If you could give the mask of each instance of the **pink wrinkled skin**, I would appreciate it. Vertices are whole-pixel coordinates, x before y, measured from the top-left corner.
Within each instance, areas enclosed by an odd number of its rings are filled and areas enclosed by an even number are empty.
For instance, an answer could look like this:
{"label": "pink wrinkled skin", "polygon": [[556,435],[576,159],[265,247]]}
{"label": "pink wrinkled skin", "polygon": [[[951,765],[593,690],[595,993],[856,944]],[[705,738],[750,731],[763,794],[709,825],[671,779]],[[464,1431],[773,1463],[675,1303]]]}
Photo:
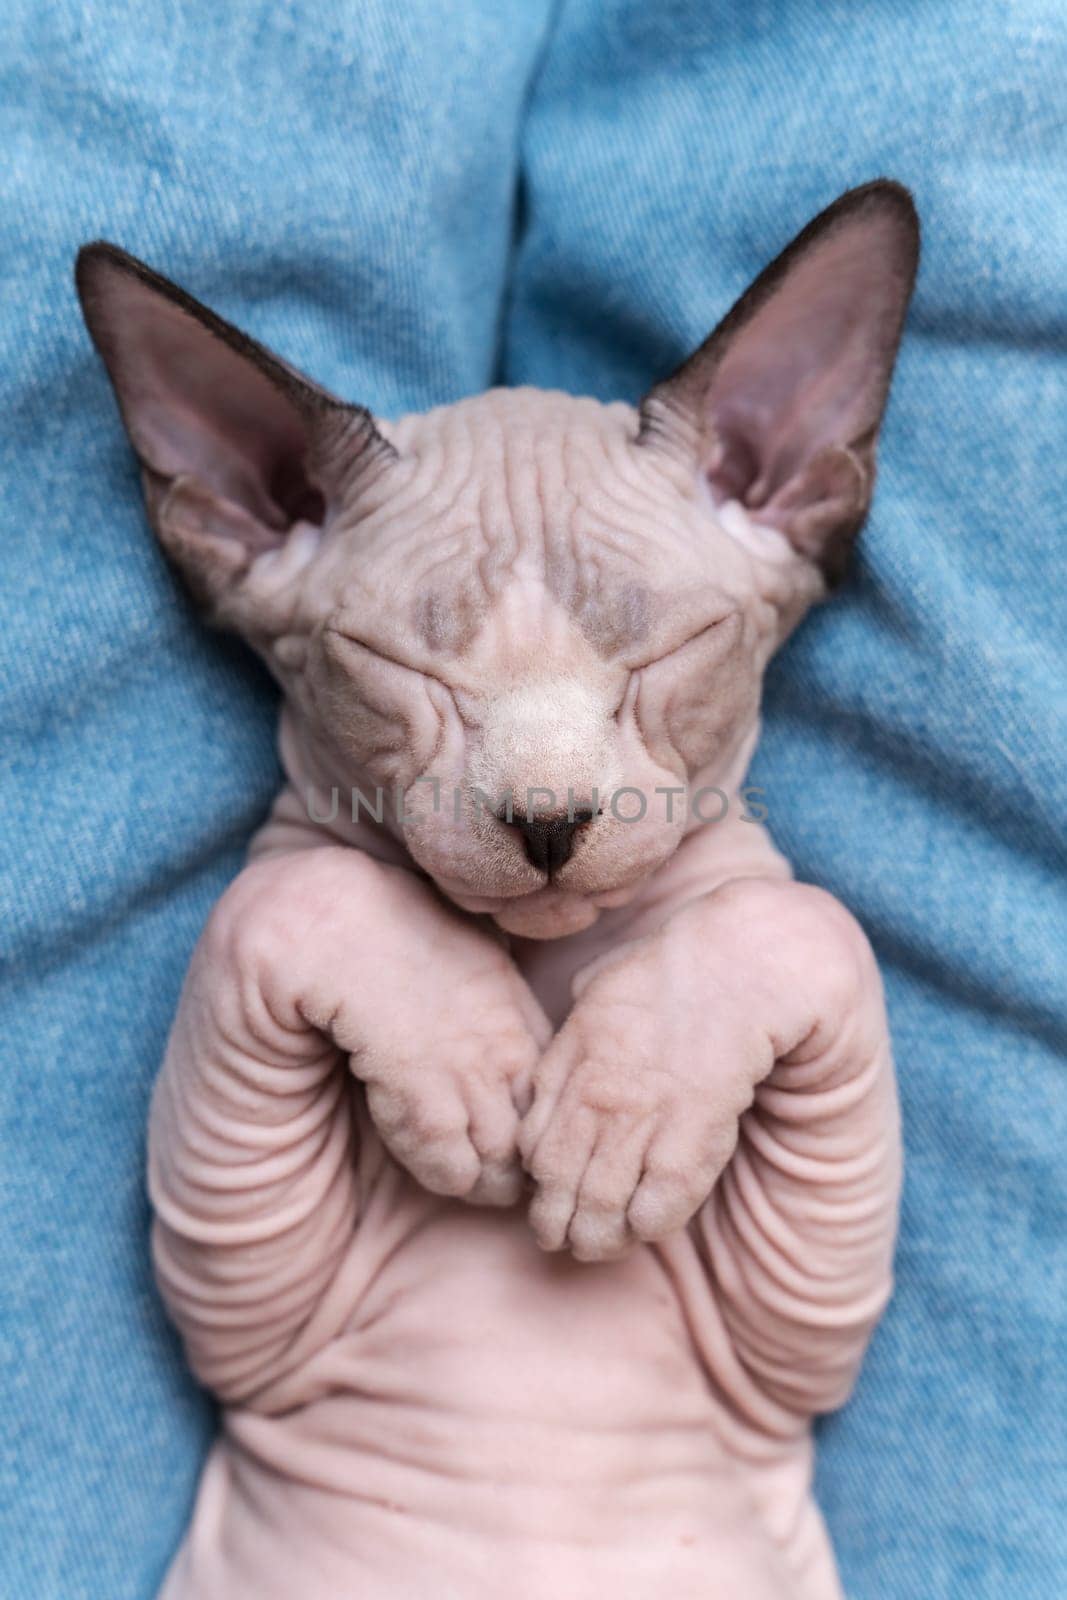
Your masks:
{"label": "pink wrinkled skin", "polygon": [[[914,268],[914,214],[896,186],[876,183],[828,211],[720,341],[635,409],[528,390],[500,391],[390,424],[339,414],[129,258],[93,246],[78,283],[143,468],[152,524],[213,618],[244,633],[282,685],[285,790],[197,944],[152,1105],[149,1171],[157,1278],[195,1373],[225,1407],[188,1533],[165,1581],[162,1600],[711,1600],[832,1600],[842,1592],[812,1489],[812,1418],[845,1402],[889,1291],[900,1173],[898,1113],[880,981],[867,941],[852,917],[823,891],[800,884],[739,799],[757,732],[762,672],[858,529],[873,482],[873,445]],[[543,785],[584,798],[631,785],[650,802],[640,822],[590,814],[552,874],[535,864],[516,825],[474,805],[474,794]],[[421,794],[408,825],[350,817],[348,793],[398,783]],[[657,790],[713,785],[730,798],[726,817],[708,826]],[[340,785],[338,813],[316,823],[306,801]],[[460,801],[429,807],[429,779]]]}
{"label": "pink wrinkled skin", "polygon": [[[481,1597],[830,1597],[840,1593],[827,1540],[810,1492],[810,1417],[846,1400],[872,1327],[888,1296],[898,1174],[897,1110],[878,976],[859,928],[827,895],[782,879],[768,847],[765,876],[726,880],[731,856],[686,862],[710,833],[677,852],[679,883],[606,917],[615,954],[587,984],[555,1043],[517,965],[480,929],[444,907],[414,876],[339,847],[311,848],[251,865],[219,904],[194,958],[152,1113],[151,1170],[157,1274],[197,1375],[226,1403],[225,1425],[202,1480],[192,1528],[163,1591],[166,1600],[347,1595]],[[480,1207],[428,1193],[385,1150],[366,1106],[385,1103],[396,1142],[419,1144],[424,1171],[441,1183],[504,1166],[516,1135],[539,1185],[532,1207]],[[505,1083],[533,1068],[539,1087],[518,1129]],[[582,1262],[614,1248],[625,1230],[642,1240],[617,1260]],[[581,935],[557,959],[569,971],[585,956]],[[570,1218],[571,1255],[538,1250],[559,1243]]]}

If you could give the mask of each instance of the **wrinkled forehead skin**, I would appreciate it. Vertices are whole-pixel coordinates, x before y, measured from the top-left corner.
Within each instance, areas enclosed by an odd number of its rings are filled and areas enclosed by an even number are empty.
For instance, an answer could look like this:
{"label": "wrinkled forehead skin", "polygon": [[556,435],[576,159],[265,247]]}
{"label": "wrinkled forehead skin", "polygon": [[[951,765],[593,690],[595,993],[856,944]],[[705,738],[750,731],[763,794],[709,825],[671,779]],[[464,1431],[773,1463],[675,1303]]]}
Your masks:
{"label": "wrinkled forehead skin", "polygon": [[479,695],[562,670],[609,680],[663,654],[719,614],[739,609],[770,651],[798,612],[822,589],[781,538],[750,523],[741,539],[723,529],[702,479],[684,458],[639,446],[636,408],[521,387],[496,391],[379,426],[399,456],[386,475],[339,513],[329,542],[310,576],[313,614],[428,671],[447,667],[452,685]]}
{"label": "wrinkled forehead skin", "polygon": [[[776,644],[823,586],[816,573],[778,534],[750,523],[735,506],[729,532],[691,461],[640,445],[635,408],[529,389],[497,391],[380,427],[398,453],[389,470],[340,509],[305,571],[288,631],[274,651],[304,730],[304,767],[321,784],[339,782],[346,804],[352,783],[367,794],[401,785],[407,792],[404,840],[417,861],[467,910],[491,912],[509,930],[547,937],[589,924],[602,907],[622,903],[678,846],[686,824],[685,808],[656,789],[730,777],[755,740],[761,673]],[[602,812],[550,885],[529,865],[516,834],[491,814],[506,793],[523,809],[533,788],[540,806],[598,803]],[[609,798],[624,785],[644,796],[644,816],[614,815]]]}

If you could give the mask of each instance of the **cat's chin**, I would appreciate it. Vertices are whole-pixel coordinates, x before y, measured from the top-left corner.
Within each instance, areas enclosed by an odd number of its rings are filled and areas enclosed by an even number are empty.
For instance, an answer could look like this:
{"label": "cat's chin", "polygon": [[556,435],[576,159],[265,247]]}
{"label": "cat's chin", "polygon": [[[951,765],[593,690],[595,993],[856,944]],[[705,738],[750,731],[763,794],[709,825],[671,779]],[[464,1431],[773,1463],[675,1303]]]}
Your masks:
{"label": "cat's chin", "polygon": [[600,914],[600,906],[580,896],[548,888],[508,902],[492,913],[494,920],[502,930],[513,936],[535,940],[552,940],[582,932],[596,921]]}
{"label": "cat's chin", "polygon": [[460,909],[471,914],[489,916],[503,932],[516,937],[534,940],[555,940],[583,932],[597,921],[602,911],[615,909],[631,903],[648,873],[646,868],[628,883],[611,888],[583,891],[548,885],[528,893],[510,897],[481,895],[459,887],[446,879],[435,879],[440,890]]}

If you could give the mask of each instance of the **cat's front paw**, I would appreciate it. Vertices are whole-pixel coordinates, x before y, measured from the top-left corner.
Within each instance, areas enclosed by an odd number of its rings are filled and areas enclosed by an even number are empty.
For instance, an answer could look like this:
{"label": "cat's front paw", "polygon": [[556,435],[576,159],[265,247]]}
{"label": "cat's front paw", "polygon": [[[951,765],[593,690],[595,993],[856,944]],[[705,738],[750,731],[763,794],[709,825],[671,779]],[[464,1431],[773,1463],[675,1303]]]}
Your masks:
{"label": "cat's front paw", "polygon": [[365,1085],[369,1112],[387,1148],[423,1187],[434,1193],[484,1205],[507,1206],[517,1201],[525,1184],[516,1141],[520,1119],[529,1104],[533,1069],[550,1030],[542,1014],[505,955],[479,969],[455,977],[447,993],[442,985],[421,1007],[399,1005],[389,1024],[376,1027],[373,1042],[353,1059],[353,1068]]}
{"label": "cat's front paw", "polygon": [[739,1117],[752,1098],[756,1077],[751,1056],[730,1026],[716,1025],[714,995],[694,971],[690,952],[677,949],[669,934],[642,939],[592,973],[579,994],[571,1014],[537,1067],[533,1103],[520,1128],[519,1144],[526,1169],[536,1186],[529,1219],[540,1246],[551,1251],[568,1246],[577,1258],[589,1261],[616,1257],[636,1240],[659,1240],[683,1227],[704,1202],[735,1147]]}

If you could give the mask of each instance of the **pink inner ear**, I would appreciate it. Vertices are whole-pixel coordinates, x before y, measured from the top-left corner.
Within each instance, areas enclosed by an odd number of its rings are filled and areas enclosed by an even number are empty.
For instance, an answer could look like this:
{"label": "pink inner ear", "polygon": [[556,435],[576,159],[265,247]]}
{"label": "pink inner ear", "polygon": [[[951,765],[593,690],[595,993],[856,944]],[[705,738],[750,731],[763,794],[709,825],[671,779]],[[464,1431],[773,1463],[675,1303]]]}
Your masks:
{"label": "pink inner ear", "polygon": [[752,509],[765,504],[827,446],[847,446],[866,438],[877,427],[887,390],[907,287],[901,272],[898,220],[891,214],[865,214],[843,222],[809,247],[789,269],[780,284],[732,337],[715,370],[705,398],[706,414],[718,446],[708,463],[708,478],[720,496],[742,499]]}
{"label": "pink inner ear", "polygon": [[307,446],[306,426],[294,403],[248,358],[237,353],[191,315],[128,273],[112,273],[102,309],[102,333],[121,406],[132,441],[143,462],[163,478],[190,477],[210,493],[239,507],[257,523],[263,548],[280,543],[295,517],[321,521],[322,502],[303,475],[302,464]]}

